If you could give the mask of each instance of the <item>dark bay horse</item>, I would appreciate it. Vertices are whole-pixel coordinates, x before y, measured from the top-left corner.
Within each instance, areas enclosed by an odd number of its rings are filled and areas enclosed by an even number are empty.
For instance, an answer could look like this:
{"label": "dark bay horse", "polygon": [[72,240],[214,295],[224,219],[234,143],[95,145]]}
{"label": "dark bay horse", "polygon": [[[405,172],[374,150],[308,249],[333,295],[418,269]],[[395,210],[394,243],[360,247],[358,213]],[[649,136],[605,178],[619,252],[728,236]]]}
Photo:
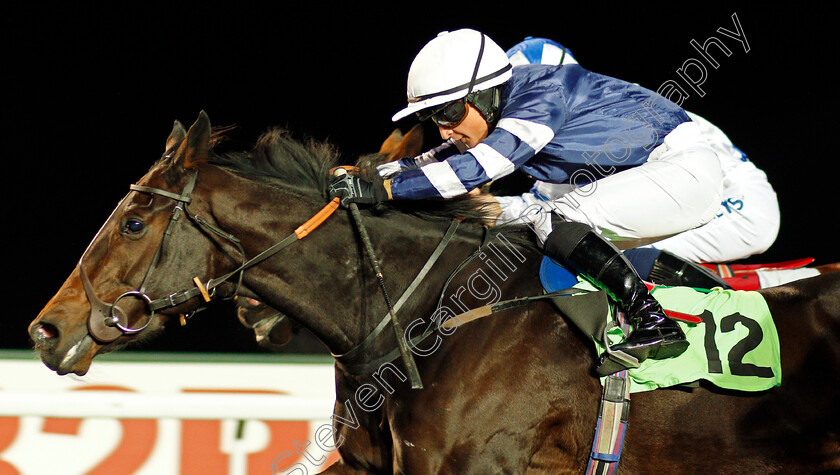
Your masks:
{"label": "dark bay horse", "polygon": [[[494,300],[541,294],[537,270],[542,256],[525,230],[483,227],[472,200],[399,204],[361,211],[392,296],[396,301],[427,261],[455,217],[464,218],[444,253],[397,313],[410,338],[431,327],[430,337],[413,343],[413,351],[425,388],[411,389],[401,360],[379,359],[396,347],[393,332],[386,332],[348,358],[388,311],[349,214],[340,209],[302,240],[290,233],[324,207],[330,169],[338,163],[337,152],[319,143],[302,144],[277,131],[267,133],[249,153],[214,153],[210,121],[203,112],[187,133],[177,122],[166,143],[164,156],[136,184],[97,233],[75,270],[30,326],[29,332],[46,365],[60,374],[86,374],[94,357],[163,330],[165,322],[204,305],[203,292],[212,298],[241,297],[262,301],[319,337],[333,354],[337,355],[334,442],[343,458],[326,473],[579,473],[586,467],[602,388],[592,373],[592,345],[545,301],[509,310],[450,331],[435,327],[448,311],[478,307]],[[705,387],[635,393],[620,470],[629,473],[810,473],[840,469],[840,396],[840,274],[829,274],[762,291],[775,318],[781,342],[783,385],[760,393],[738,393]],[[238,266],[279,242],[293,243],[241,273]],[[378,362],[370,371],[356,371],[370,362]]]}

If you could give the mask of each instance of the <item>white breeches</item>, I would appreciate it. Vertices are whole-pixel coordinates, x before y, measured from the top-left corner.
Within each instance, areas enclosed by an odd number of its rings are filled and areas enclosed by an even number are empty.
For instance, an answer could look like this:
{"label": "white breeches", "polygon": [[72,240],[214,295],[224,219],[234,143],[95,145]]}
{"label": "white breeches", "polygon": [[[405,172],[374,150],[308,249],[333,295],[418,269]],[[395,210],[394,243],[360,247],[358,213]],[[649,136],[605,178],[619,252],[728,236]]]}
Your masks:
{"label": "white breeches", "polygon": [[778,235],[780,224],[780,213],[776,193],[768,182],[765,173],[750,162],[742,162],[738,167],[727,173],[724,182],[723,198],[715,218],[705,225],[682,233],[667,239],[653,243],[651,247],[667,251],[694,262],[726,262],[743,258],[766,251],[773,243]]}
{"label": "white breeches", "polygon": [[647,162],[639,166],[610,175],[583,186],[557,185],[556,195],[549,201],[523,197],[498,197],[503,211],[497,224],[515,222],[526,223],[533,226],[542,243],[551,231],[551,213],[555,212],[567,220],[589,224],[598,233],[613,241],[637,240],[671,236],[701,226],[715,218],[721,203],[723,184],[720,162],[716,154],[700,135],[696,124],[689,122],[681,125],[665,137],[664,143],[653,150]]}

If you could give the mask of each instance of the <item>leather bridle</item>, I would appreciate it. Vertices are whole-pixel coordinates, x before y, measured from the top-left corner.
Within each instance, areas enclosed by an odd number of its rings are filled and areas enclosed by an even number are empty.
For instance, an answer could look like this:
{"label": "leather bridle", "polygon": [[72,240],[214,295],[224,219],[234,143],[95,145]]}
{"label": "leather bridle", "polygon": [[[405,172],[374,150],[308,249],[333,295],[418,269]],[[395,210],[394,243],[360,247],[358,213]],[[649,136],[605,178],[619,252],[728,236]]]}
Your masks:
{"label": "leather bridle", "polygon": [[[214,295],[217,286],[238,275],[234,296],[238,294],[243,280],[244,271],[256,265],[304,237],[333,213],[339,204],[336,198],[309,220],[283,239],[250,259],[246,261],[244,250],[239,239],[215,226],[200,216],[189,211],[191,196],[198,174],[197,170],[190,175],[181,195],[162,189],[138,185],[130,185],[130,191],[165,197],[175,202],[171,217],[157,250],[139,288],[125,292],[110,303],[103,302],[96,294],[84,268],[84,260],[92,246],[117,211],[130,196],[131,192],[121,201],[83,254],[78,265],[80,278],[91,309],[88,318],[88,331],[94,339],[103,344],[111,342],[125,334],[135,334],[145,329],[158,311],[176,307],[200,295],[208,303]],[[219,236],[237,247],[241,257],[241,264],[231,272],[203,283],[197,276],[193,280],[195,286],[182,291],[172,293],[160,298],[154,299],[146,292],[150,277],[160,263],[161,255],[174,226],[179,220],[182,214],[199,227]],[[129,327],[127,315],[116,303],[125,298],[136,298],[144,302],[149,313],[145,322],[139,326]]]}

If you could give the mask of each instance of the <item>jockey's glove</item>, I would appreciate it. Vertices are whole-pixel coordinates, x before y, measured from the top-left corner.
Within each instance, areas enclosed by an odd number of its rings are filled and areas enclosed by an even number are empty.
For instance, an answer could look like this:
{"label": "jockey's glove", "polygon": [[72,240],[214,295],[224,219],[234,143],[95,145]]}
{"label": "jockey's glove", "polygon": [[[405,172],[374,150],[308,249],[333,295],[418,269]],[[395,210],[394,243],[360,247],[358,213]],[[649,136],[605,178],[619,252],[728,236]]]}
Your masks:
{"label": "jockey's glove", "polygon": [[352,203],[367,205],[374,205],[392,199],[389,190],[390,180],[380,181],[366,181],[358,177],[348,173],[341,176],[334,177],[328,189],[330,198],[340,197],[340,204],[344,207],[348,207]]}

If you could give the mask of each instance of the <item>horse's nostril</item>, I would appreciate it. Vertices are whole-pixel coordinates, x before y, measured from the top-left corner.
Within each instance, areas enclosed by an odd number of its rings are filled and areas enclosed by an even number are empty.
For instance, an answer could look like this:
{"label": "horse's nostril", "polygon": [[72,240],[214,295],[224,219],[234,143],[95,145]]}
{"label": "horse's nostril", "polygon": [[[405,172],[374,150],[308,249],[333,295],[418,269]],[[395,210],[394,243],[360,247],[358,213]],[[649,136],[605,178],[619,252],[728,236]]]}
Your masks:
{"label": "horse's nostril", "polygon": [[59,334],[57,327],[51,324],[47,323],[40,323],[34,328],[32,333],[32,337],[36,342],[45,343],[49,342],[57,338]]}

